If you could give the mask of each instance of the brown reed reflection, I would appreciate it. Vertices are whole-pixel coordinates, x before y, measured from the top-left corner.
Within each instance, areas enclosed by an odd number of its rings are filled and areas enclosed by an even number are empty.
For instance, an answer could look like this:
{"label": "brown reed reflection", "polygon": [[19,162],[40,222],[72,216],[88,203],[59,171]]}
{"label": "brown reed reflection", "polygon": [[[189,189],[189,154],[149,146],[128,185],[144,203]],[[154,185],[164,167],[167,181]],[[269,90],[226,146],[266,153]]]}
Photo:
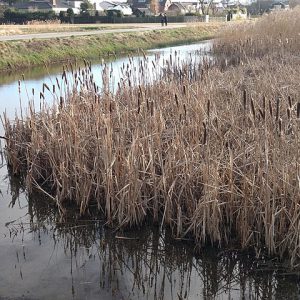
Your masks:
{"label": "brown reed reflection", "polygon": [[[296,299],[299,294],[299,286],[297,273],[292,273],[276,260],[262,258],[258,260],[251,253],[242,253],[234,249],[222,250],[209,246],[197,250],[192,241],[174,239],[171,231],[152,226],[150,221],[146,227],[117,231],[106,227],[100,215],[90,215],[88,220],[81,217],[78,211],[73,211],[62,220],[58,210],[45,199],[36,194],[28,199],[28,213],[30,217],[30,224],[23,224],[23,231],[31,231],[36,239],[41,243],[40,237],[44,236],[53,241],[54,247],[62,246],[65,254],[70,260],[70,276],[75,285],[71,287],[75,299],[78,281],[75,276],[79,269],[84,269],[88,280],[82,283],[87,284],[97,278],[97,289],[108,291],[113,299],[276,299]],[[20,187],[16,180],[11,180],[12,193],[16,196]],[[15,197],[12,204],[16,202]]]}

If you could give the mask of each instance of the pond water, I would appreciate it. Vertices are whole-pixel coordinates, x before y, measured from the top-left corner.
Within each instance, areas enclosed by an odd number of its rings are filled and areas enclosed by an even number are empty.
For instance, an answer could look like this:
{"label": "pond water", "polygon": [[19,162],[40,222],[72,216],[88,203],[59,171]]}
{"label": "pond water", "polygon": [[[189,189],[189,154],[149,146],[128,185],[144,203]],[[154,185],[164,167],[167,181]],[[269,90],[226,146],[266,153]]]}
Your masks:
{"label": "pond water", "polygon": [[[197,249],[192,241],[175,241],[169,231],[146,225],[142,228],[135,228],[122,232],[107,228],[99,216],[92,216],[88,219],[77,219],[75,210],[66,220],[61,220],[56,209],[41,196],[28,197],[17,179],[12,177],[7,170],[4,158],[0,156],[0,299],[179,299],[300,299],[299,274],[286,269],[275,260],[258,260],[246,253],[240,253],[234,249],[218,250],[214,248]],[[47,68],[34,68],[24,72],[24,78],[20,85],[20,94],[18,80],[22,78],[22,73],[7,74],[0,76],[0,113],[6,112],[11,119],[20,106],[20,98],[31,99],[33,88],[36,96],[41,92],[43,83],[50,85],[56,81],[56,77],[61,78],[62,66]],[[209,48],[209,42],[191,45],[152,50],[148,54],[149,63],[160,53],[159,64],[164,65],[164,57],[176,52],[182,60],[190,59],[193,52]],[[119,58],[108,63],[114,69],[115,83],[122,78],[120,67],[128,63],[129,58]],[[95,62],[91,68],[101,86],[101,73],[104,65]],[[45,99],[52,102],[51,93]],[[135,57],[136,63],[140,57]]]}
{"label": "pond water", "polygon": [[[21,102],[22,109],[26,109],[28,100],[34,100],[37,110],[40,103],[40,92],[42,92],[44,83],[49,86],[51,91],[44,90],[45,101],[52,103],[53,99],[52,86],[58,83],[62,87],[59,92],[56,86],[56,97],[64,96],[67,92],[62,75],[63,69],[63,65],[54,65],[56,66],[38,67],[23,70],[22,72],[9,72],[6,74],[0,74],[0,109],[1,113],[5,110],[9,117],[13,118],[16,111],[19,112]],[[153,68],[161,67],[165,65],[171,55],[174,63],[175,60],[178,64],[189,61],[191,64],[196,58],[203,57],[203,55],[194,55],[197,53],[204,53],[208,52],[211,46],[211,41],[206,41],[199,44],[195,44],[148,50],[146,57],[146,63],[147,69],[144,75],[148,81],[155,80],[153,77]],[[101,88],[102,84],[102,75],[104,68],[108,69],[108,73],[112,74],[110,79],[111,83],[111,89],[115,90],[119,81],[125,79],[126,75],[124,74],[129,67],[134,73],[141,63],[145,64],[145,56],[142,52],[141,55],[137,55],[132,57],[122,57],[114,59],[110,58],[103,59],[93,62],[91,67],[95,83]],[[69,82],[73,82],[73,77],[70,71],[66,71]],[[79,69],[83,67],[83,63],[77,63]],[[210,57],[207,53],[206,57]]]}

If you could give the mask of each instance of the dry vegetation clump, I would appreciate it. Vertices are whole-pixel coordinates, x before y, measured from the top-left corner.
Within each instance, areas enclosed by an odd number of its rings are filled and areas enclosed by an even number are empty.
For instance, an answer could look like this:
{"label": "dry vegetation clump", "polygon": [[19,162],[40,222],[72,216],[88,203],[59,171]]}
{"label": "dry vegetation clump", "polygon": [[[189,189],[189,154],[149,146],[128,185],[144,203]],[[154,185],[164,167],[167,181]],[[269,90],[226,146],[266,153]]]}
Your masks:
{"label": "dry vegetation clump", "polygon": [[11,24],[7,25],[0,25],[0,36],[5,35],[13,35],[30,33],[49,32],[54,31],[67,30],[72,27],[69,25],[61,24],[60,20],[48,20],[44,21],[35,20],[31,21],[28,21],[26,24],[22,25]]}
{"label": "dry vegetation clump", "polygon": [[274,59],[279,59],[288,55],[299,56],[300,42],[300,7],[296,7],[295,9],[286,11],[274,12],[255,21],[245,23],[235,24],[229,27],[225,27],[214,44],[214,51],[225,56],[230,55],[235,61],[246,60],[255,57],[260,58],[266,55],[270,56]]}
{"label": "dry vegetation clump", "polygon": [[58,19],[53,19],[55,20],[36,20],[28,21],[27,24],[30,25],[34,26],[37,25],[60,25],[61,23],[62,22]]}
{"label": "dry vegetation clump", "polygon": [[[68,203],[75,203],[83,214],[88,212],[91,203],[97,203],[98,209],[103,211],[111,224],[122,226],[142,223],[147,216],[171,227],[177,238],[192,234],[200,246],[208,242],[225,245],[237,240],[242,248],[254,248],[258,253],[265,248],[269,253],[281,256],[287,255],[294,266],[298,262],[300,251],[300,187],[299,164],[300,90],[298,82],[300,67],[299,61],[288,53],[285,62],[273,60],[267,55],[258,59],[249,59],[247,63],[230,66],[219,61],[188,64],[180,67],[173,56],[163,71],[153,62],[156,79],[164,75],[164,80],[157,80],[150,84],[147,77],[146,60],[136,69],[124,66],[124,79],[113,94],[109,87],[109,69],[104,70],[102,88],[95,86],[89,67],[73,73],[74,84],[69,84],[67,95],[59,97],[58,87],[43,87],[54,92],[55,104],[49,107],[43,104],[39,112],[35,112],[32,104],[26,116],[17,117],[12,124],[6,117],[4,123],[6,133],[8,162],[15,174],[26,173],[26,181],[29,192],[33,192],[34,188],[43,189],[56,203],[63,214]],[[69,80],[65,72],[62,77],[67,84]]]}
{"label": "dry vegetation clump", "polygon": [[41,33],[58,32],[68,32],[79,31],[100,30],[106,29],[127,28],[131,28],[132,26],[121,24],[104,24],[106,25],[100,24],[64,24],[59,21],[61,20],[48,20],[44,21],[34,20],[30,21],[23,25],[14,24],[4,25],[0,25],[0,36],[6,35],[29,34]]}

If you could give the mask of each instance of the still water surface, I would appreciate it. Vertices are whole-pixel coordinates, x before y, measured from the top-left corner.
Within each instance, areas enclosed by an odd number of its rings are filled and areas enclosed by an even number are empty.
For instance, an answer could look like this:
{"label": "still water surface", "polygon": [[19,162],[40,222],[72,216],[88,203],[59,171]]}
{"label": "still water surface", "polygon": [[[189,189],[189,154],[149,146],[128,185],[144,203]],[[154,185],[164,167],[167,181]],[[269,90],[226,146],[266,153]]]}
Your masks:
{"label": "still water surface", "polygon": [[[252,256],[239,253],[233,249],[223,251],[210,248],[196,249],[191,241],[177,241],[172,238],[170,232],[150,226],[123,232],[108,229],[98,215],[85,220],[75,220],[76,211],[66,220],[62,222],[55,208],[40,196],[28,197],[17,179],[12,177],[7,170],[4,159],[0,157],[0,299],[179,299],[300,299],[299,274],[286,270],[275,261],[255,260]],[[20,85],[21,99],[31,99],[33,88],[37,96],[42,89],[42,84],[46,83],[50,86],[57,78],[61,78],[62,66],[47,68],[35,68],[24,72],[24,79]],[[15,112],[19,110],[20,97],[18,80],[23,78],[21,73],[13,73],[0,77],[0,109],[1,115],[5,110],[12,119]],[[163,66],[165,58],[176,51],[182,60],[190,59],[195,51],[209,48],[208,42],[192,45],[153,50],[147,55],[150,63],[158,53],[162,55],[158,63]],[[118,82],[122,76],[120,68],[128,63],[128,58],[119,58],[108,63],[114,69],[114,82]],[[104,64],[94,63],[92,68],[97,84],[101,85],[101,74]],[[51,94],[45,97],[48,102],[52,101]]]}

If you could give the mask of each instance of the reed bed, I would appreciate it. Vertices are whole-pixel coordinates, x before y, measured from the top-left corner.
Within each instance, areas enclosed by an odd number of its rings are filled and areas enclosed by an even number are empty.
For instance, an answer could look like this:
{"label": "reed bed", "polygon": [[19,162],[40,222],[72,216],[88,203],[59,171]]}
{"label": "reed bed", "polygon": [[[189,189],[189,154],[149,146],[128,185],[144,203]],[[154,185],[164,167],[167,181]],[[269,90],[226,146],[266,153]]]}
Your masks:
{"label": "reed bed", "polygon": [[[156,227],[144,225],[139,231],[127,230],[122,232],[108,229],[102,223],[91,218],[87,220],[77,220],[73,210],[67,210],[68,219],[63,223],[59,222],[60,217],[57,211],[45,197],[36,194],[29,197],[28,213],[21,222],[20,218],[8,226],[12,241],[19,235],[33,234],[33,239],[40,241],[40,236],[44,236],[40,246],[56,250],[62,248],[69,259],[70,267],[73,271],[71,275],[74,282],[82,281],[84,276],[85,282],[93,280],[99,282],[100,288],[113,292],[115,296],[120,291],[124,296],[124,280],[128,290],[127,299],[139,299],[147,297],[153,299],[169,299],[169,285],[171,284],[180,299],[187,299],[193,296],[196,289],[204,299],[219,299],[221,295],[235,293],[238,289],[241,298],[245,295],[250,295],[255,299],[272,299],[272,295],[283,298],[296,298],[298,294],[297,285],[298,280],[297,273],[286,268],[277,260],[266,261],[265,259],[257,259],[248,253],[241,253],[237,250],[230,249],[225,251],[211,248],[195,252],[192,241],[184,242],[174,240],[171,233],[167,228],[161,231]],[[15,191],[19,190],[19,183],[10,176],[11,188]],[[74,284],[74,294],[80,298],[80,284]],[[55,279],[60,280],[60,272],[55,272]],[[25,222],[29,216],[31,221]]]}
{"label": "reed bed", "polygon": [[287,55],[299,57],[300,41],[299,31],[300,25],[300,7],[294,8],[296,9],[278,12],[273,12],[270,14],[251,22],[245,22],[238,24],[234,24],[228,28],[227,26],[219,33],[219,38],[214,44],[214,51],[227,57],[239,62],[255,57],[258,58],[269,56],[277,60]]}
{"label": "reed bed", "polygon": [[[147,59],[140,61],[139,67],[123,66],[124,79],[113,93],[110,88],[110,73],[107,67],[103,73],[103,86],[97,88],[89,64],[83,70],[72,71],[73,84],[64,71],[62,78],[67,86],[65,94],[60,93],[61,85],[44,86],[44,91],[52,91],[56,102],[49,107],[42,102],[39,112],[35,112],[33,104],[12,122],[4,117],[7,147],[6,153],[8,162],[15,174],[26,174],[26,185],[30,194],[36,189],[42,190],[58,205],[62,216],[70,203],[77,205],[81,214],[89,213],[91,204],[96,203],[99,210],[104,212],[109,224],[120,226],[140,225],[147,217],[170,227],[176,237],[193,236],[198,245],[213,244],[224,246],[235,242],[242,248],[254,248],[258,255],[266,251],[270,254],[289,258],[291,265],[295,266],[299,263],[300,245],[299,142],[300,94],[299,81],[300,65],[296,55],[283,46],[283,50],[274,48],[274,53],[285,52],[281,60],[271,60],[269,55],[248,57],[247,62],[230,65],[227,61],[215,60],[193,61],[180,66],[175,56],[171,56],[162,70],[154,61],[152,77],[147,78]],[[233,47],[231,41],[225,38],[218,42],[218,47],[229,49]],[[241,53],[243,40],[238,39],[235,53]]]}

